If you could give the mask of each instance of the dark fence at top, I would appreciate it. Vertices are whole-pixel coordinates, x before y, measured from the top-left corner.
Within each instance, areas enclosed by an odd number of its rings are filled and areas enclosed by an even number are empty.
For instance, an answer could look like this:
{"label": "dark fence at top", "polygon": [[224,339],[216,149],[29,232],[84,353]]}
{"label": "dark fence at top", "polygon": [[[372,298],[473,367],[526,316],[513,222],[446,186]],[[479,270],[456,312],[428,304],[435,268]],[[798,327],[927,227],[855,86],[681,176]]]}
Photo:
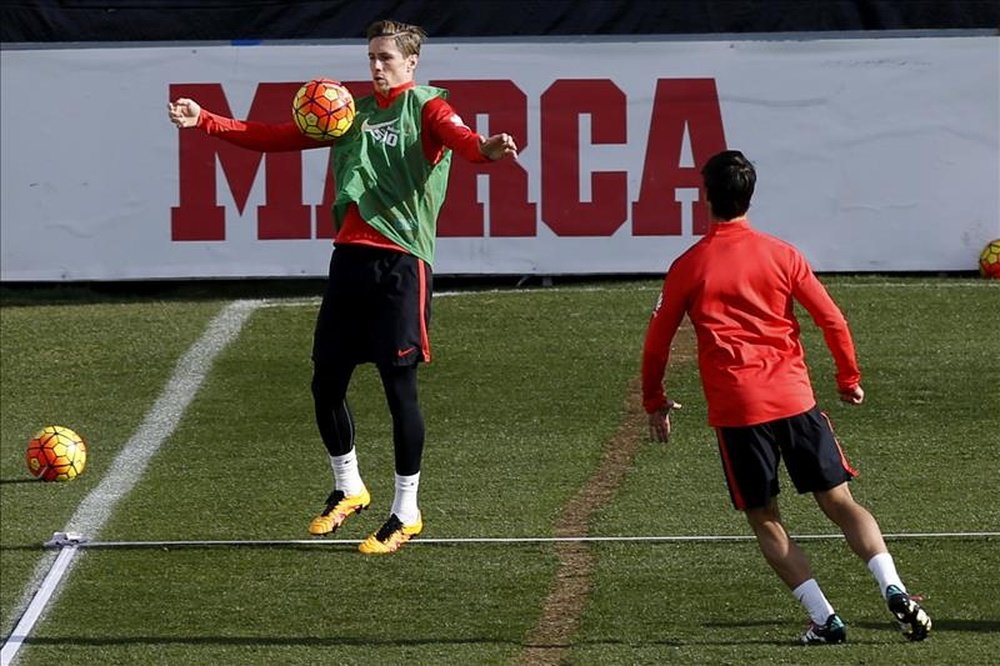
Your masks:
{"label": "dark fence at top", "polygon": [[228,0],[132,1],[21,2],[7,0],[0,8],[0,42],[121,42],[363,38],[365,27],[374,20],[390,18],[421,25],[434,37],[566,36],[597,35],[677,35],[694,34],[965,29],[1000,29],[1000,4],[995,0],[469,0]]}

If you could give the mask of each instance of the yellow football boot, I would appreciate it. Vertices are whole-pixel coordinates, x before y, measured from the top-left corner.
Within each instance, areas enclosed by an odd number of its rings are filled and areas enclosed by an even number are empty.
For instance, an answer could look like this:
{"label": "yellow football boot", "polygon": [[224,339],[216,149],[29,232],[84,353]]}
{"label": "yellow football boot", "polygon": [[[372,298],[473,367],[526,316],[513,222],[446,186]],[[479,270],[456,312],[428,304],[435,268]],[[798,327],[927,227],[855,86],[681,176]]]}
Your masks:
{"label": "yellow football boot", "polygon": [[396,551],[412,538],[420,534],[423,528],[422,517],[418,516],[416,524],[404,525],[395,514],[391,514],[379,530],[371,534],[359,545],[359,549],[363,554],[370,555],[390,554]]}
{"label": "yellow football boot", "polygon": [[331,534],[339,528],[350,516],[363,510],[368,507],[371,501],[370,494],[367,488],[363,487],[361,492],[347,497],[342,490],[336,490],[330,494],[327,500],[325,509],[310,522],[309,531],[313,536],[322,536]]}

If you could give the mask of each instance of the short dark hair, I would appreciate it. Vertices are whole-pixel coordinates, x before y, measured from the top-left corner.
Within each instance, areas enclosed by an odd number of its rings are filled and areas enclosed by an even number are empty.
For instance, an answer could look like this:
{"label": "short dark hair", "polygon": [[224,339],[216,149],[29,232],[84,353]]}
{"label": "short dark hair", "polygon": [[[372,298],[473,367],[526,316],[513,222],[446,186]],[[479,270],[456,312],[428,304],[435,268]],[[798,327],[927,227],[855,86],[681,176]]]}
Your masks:
{"label": "short dark hair", "polygon": [[728,150],[719,153],[710,158],[701,170],[707,197],[714,217],[723,220],[730,220],[744,215],[749,208],[756,181],[756,172],[749,160],[739,151]]}
{"label": "short dark hair", "polygon": [[415,55],[419,56],[422,43],[427,37],[426,33],[421,27],[392,20],[380,20],[369,25],[366,31],[368,41],[378,37],[393,37],[396,45],[404,57]]}

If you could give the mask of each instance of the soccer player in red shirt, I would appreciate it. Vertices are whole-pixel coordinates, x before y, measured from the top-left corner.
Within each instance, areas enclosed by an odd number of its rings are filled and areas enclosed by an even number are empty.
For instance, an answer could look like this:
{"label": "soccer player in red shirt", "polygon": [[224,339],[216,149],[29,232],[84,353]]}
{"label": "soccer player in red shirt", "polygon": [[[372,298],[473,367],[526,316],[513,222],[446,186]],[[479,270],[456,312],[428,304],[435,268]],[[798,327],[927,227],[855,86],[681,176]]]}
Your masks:
{"label": "soccer player in red shirt", "polygon": [[696,332],[699,370],[707,403],[709,425],[715,428],[724,471],[734,508],[744,511],[764,558],[808,612],[811,622],[801,637],[803,643],[840,643],[846,641],[846,628],[815,580],[807,556],[785,531],[778,508],[778,465],[781,457],[799,494],[811,492],[825,515],[840,528],[852,550],[868,565],[888,606],[908,639],[924,640],[932,626],[927,613],[907,593],[873,516],[853,499],[847,483],[855,474],[841,449],[826,415],[817,408],[792,303],[798,301],[821,329],[836,366],[836,381],[841,400],[857,406],[865,399],[852,339],[845,317],[794,246],[751,228],[746,216],[755,186],[756,170],[740,151],[725,151],[712,157],[701,170],[713,220],[709,233],[672,263],[646,333],[642,363],[642,392],[653,438],[665,442],[671,434],[670,411],[681,406],[666,397],[663,383],[673,337],[686,313]]}

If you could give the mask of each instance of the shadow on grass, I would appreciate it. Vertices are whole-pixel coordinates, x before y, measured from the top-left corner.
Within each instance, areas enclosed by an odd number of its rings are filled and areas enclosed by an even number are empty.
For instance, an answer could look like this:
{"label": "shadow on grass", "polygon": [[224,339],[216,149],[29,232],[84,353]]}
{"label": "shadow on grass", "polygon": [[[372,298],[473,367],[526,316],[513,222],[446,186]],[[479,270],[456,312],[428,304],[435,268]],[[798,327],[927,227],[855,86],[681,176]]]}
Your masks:
{"label": "shadow on grass", "polygon": [[596,647],[626,647],[663,646],[679,648],[697,646],[720,646],[753,645],[779,647],[798,646],[797,640],[789,639],[747,639],[713,640],[665,639],[655,640],[586,640],[569,647],[579,646]]}
{"label": "shadow on grass", "polygon": [[782,638],[762,639],[749,639],[743,638],[728,640],[700,640],[666,641],[662,643],[680,646],[695,646],[699,645],[710,646],[748,645],[789,646],[799,646],[798,636],[801,632],[801,627],[791,624],[787,620],[769,619],[722,622],[702,622],[701,626],[710,630],[726,630],[746,628],[765,628],[781,634]]}
{"label": "shadow on grass", "polygon": [[787,620],[769,619],[763,619],[759,620],[732,621],[724,622],[703,622],[701,626],[711,629],[718,629],[750,627],[770,627],[775,629],[779,629],[789,624]]}
{"label": "shadow on grass", "polygon": [[[967,620],[942,619],[932,614],[933,628],[931,634],[932,638],[934,633],[947,632],[959,632],[1000,634],[1000,620],[981,619]],[[893,620],[889,619],[886,623],[864,621],[856,622],[848,622],[848,627],[853,626],[868,629],[878,629],[895,626]]]}
{"label": "shadow on grass", "polygon": [[[267,647],[302,646],[403,647],[425,647],[439,645],[486,645],[526,647],[522,641],[493,638],[458,638],[436,637],[400,639],[345,637],[289,636],[111,636],[95,637],[73,636],[33,636],[25,639],[25,644],[40,646],[73,646],[96,647],[122,645]],[[586,640],[565,645],[538,645],[530,647],[571,648],[575,647],[662,646],[674,647],[755,645],[785,647],[797,646],[798,642],[793,639],[744,639],[721,640],[665,639],[658,640],[616,640],[612,639]],[[935,622],[935,631],[991,633],[1000,632],[1000,620],[940,620]],[[703,623],[705,628],[728,628],[765,626],[781,628],[788,622],[762,621],[733,623]],[[886,629],[886,623],[858,622],[854,626],[870,629]],[[881,643],[878,641],[850,641],[854,645]]]}
{"label": "shadow on grass", "polygon": [[[932,615],[933,625],[933,632],[1000,633],[1000,620],[988,619],[952,619],[940,618]],[[722,622],[706,622],[701,625],[708,629],[730,629],[760,627],[766,627],[779,630],[788,625],[787,621],[769,620],[750,620],[746,621]],[[887,617],[885,621],[847,621],[848,628],[860,628],[873,630],[890,629],[895,629],[895,622],[891,617]]]}
{"label": "shadow on grass", "polygon": [[245,646],[249,647],[316,646],[354,646],[358,647],[381,646],[415,647],[441,645],[505,645],[521,647],[521,641],[486,638],[423,638],[399,639],[343,637],[291,636],[286,637],[270,636],[120,636],[94,637],[72,636],[48,636],[44,637],[29,637],[24,640],[25,645],[48,646],[86,646],[95,647],[121,645],[182,646]]}
{"label": "shadow on grass", "polygon": [[525,645],[522,641],[491,638],[424,638],[402,639],[303,636],[299,637],[252,636],[245,637],[223,636],[183,637],[157,636],[83,637],[69,636],[26,637],[24,643],[28,645],[57,647],[62,646],[97,647],[136,645],[159,646],[176,646],[283,647],[287,646],[324,647],[346,646],[356,647],[426,647],[452,645],[493,645],[498,646],[567,649],[584,646],[593,647],[619,647],[664,646],[671,647],[752,645],[786,647],[799,645],[795,640],[686,640],[670,639],[637,641],[607,640],[584,641],[563,645]]}
{"label": "shadow on grass", "polygon": [[36,483],[43,483],[44,481],[38,478],[18,478],[14,479],[0,479],[0,485],[13,484]]}

